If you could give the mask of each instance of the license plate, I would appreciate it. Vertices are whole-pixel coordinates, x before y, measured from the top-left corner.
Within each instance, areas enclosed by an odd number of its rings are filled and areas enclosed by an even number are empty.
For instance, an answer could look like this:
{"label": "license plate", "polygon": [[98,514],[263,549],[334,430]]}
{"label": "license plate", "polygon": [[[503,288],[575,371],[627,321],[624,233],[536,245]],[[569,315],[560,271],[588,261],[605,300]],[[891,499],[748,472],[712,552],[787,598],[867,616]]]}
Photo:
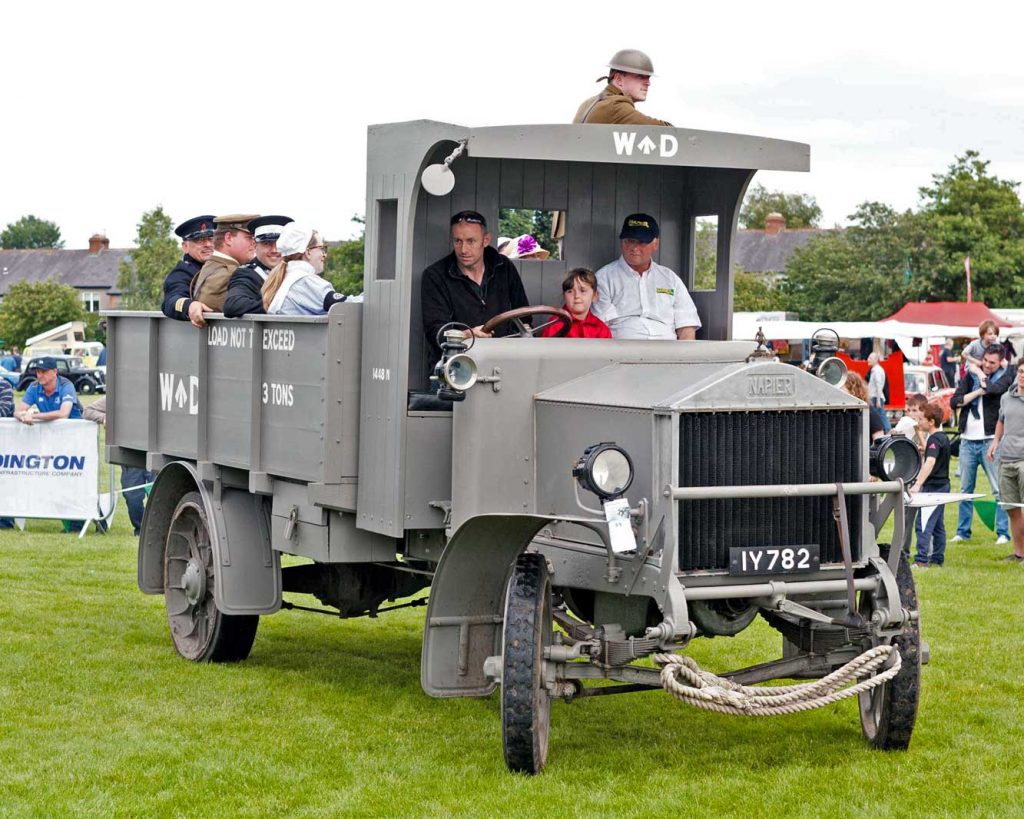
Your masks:
{"label": "license plate", "polygon": [[817,571],[820,567],[820,549],[818,543],[809,545],[754,547],[730,547],[730,575],[755,575],[801,573]]}

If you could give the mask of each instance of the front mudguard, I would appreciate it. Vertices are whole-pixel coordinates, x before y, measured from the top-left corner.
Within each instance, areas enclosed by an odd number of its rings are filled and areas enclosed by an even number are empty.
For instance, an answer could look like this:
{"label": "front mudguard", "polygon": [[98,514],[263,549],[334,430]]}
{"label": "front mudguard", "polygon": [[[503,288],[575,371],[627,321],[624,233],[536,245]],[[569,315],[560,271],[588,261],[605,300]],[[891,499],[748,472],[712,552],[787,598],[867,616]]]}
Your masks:
{"label": "front mudguard", "polygon": [[437,697],[487,696],[495,689],[496,682],[484,674],[484,659],[501,653],[502,622],[507,581],[516,558],[525,551],[541,528],[551,522],[549,517],[518,515],[483,515],[465,522],[450,539],[437,566],[431,588],[422,649],[421,684],[426,694]]}

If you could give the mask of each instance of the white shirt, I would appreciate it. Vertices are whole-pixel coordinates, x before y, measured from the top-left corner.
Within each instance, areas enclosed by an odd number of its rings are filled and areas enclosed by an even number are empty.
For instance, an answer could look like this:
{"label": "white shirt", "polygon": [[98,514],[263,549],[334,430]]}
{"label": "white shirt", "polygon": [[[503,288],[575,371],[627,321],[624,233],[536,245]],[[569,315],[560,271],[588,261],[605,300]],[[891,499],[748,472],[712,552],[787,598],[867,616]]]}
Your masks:
{"label": "white shirt", "polygon": [[694,303],[678,275],[673,271],[652,261],[649,270],[638,275],[621,256],[617,260],[597,270],[598,298],[593,305],[593,312],[608,324],[614,338],[631,339],[676,339],[676,328],[702,326]]}

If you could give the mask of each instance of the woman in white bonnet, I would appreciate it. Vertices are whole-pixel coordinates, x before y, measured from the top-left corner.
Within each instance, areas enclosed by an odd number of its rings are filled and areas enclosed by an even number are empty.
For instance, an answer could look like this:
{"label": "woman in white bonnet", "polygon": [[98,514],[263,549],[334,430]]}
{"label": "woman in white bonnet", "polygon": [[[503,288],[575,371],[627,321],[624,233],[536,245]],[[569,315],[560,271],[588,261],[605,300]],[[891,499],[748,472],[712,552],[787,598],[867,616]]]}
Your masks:
{"label": "woman in white bonnet", "polygon": [[282,261],[272,270],[262,288],[263,304],[268,314],[313,315],[325,314],[335,304],[346,300],[346,296],[335,291],[329,282],[322,278],[326,257],[326,249],[320,236],[316,231],[292,221],[285,226],[277,241],[277,247],[282,256]]}

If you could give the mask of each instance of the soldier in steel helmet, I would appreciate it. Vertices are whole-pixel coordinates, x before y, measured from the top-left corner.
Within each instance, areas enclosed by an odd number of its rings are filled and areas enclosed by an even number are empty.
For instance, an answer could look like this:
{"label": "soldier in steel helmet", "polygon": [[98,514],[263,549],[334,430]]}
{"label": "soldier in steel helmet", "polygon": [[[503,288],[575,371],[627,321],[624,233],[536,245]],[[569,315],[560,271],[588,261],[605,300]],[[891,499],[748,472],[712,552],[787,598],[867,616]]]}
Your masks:
{"label": "soldier in steel helmet", "polygon": [[654,71],[652,62],[646,54],[636,49],[625,49],[616,53],[608,63],[609,75],[597,79],[607,81],[607,86],[599,94],[584,101],[577,112],[573,122],[593,124],[632,124],[662,126],[671,126],[670,122],[646,116],[635,109],[635,104],[646,100],[651,78]]}

